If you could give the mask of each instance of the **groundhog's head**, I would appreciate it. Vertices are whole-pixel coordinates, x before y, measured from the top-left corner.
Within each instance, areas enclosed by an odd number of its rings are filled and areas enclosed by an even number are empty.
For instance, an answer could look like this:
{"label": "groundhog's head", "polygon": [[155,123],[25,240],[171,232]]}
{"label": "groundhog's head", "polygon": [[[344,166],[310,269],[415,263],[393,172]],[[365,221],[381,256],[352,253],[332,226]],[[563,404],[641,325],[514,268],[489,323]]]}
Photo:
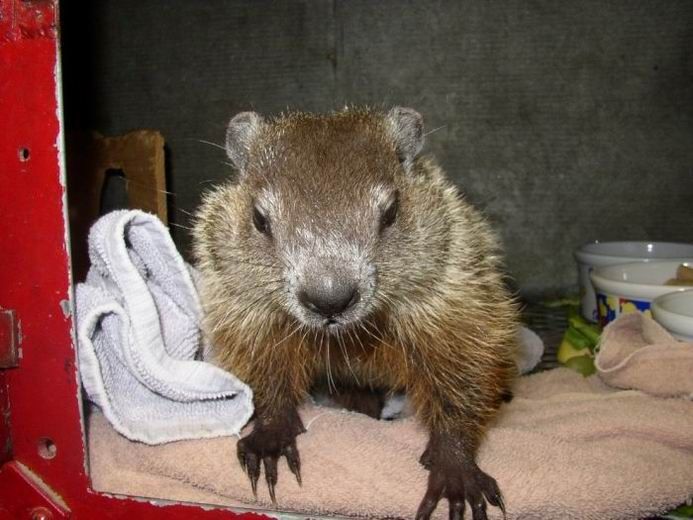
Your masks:
{"label": "groundhog's head", "polygon": [[428,200],[431,181],[415,160],[423,145],[423,127],[421,115],[412,109],[397,107],[387,112],[348,109],[331,115],[291,113],[268,121],[253,111],[238,114],[230,121],[226,136],[226,152],[239,174],[235,180],[206,197],[196,229],[196,252],[204,270],[214,271],[214,283],[224,285],[223,293],[237,304],[233,319],[244,319],[240,312],[257,317],[259,312],[284,312],[306,326],[334,331],[343,329],[380,309],[415,296],[426,289],[441,254],[431,255],[429,247],[440,252],[445,248],[444,223],[437,200]]}

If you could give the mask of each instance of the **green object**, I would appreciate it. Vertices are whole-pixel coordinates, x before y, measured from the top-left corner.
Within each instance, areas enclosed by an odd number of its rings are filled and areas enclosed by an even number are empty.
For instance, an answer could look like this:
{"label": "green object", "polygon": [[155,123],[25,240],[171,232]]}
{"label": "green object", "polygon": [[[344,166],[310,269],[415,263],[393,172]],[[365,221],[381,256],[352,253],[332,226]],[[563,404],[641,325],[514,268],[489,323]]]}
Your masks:
{"label": "green object", "polygon": [[596,369],[594,363],[594,359],[589,355],[585,355],[581,356],[576,356],[569,359],[565,362],[565,366],[574,370],[580,373],[585,377],[589,376],[595,373]]}
{"label": "green object", "polygon": [[559,363],[564,364],[569,359],[573,357],[585,355],[591,355],[591,351],[587,348],[577,348],[569,341],[564,337],[559,346],[557,350],[557,359]]}
{"label": "green object", "polygon": [[583,318],[579,317],[575,317],[571,316],[569,319],[569,323],[570,327],[576,330],[591,341],[594,346],[598,344],[600,337],[600,331],[598,327],[592,324],[586,322]]}
{"label": "green object", "polygon": [[675,520],[684,520],[693,519],[693,505],[683,505],[661,517],[663,518]]}
{"label": "green object", "polygon": [[578,295],[574,295],[554,300],[542,302],[544,306],[549,308],[564,307],[568,306],[572,308],[579,308],[580,304],[580,298]]}
{"label": "green object", "polygon": [[568,328],[564,334],[564,338],[572,344],[575,348],[579,350],[587,348],[591,351],[594,349],[595,343],[575,329],[573,328]]}

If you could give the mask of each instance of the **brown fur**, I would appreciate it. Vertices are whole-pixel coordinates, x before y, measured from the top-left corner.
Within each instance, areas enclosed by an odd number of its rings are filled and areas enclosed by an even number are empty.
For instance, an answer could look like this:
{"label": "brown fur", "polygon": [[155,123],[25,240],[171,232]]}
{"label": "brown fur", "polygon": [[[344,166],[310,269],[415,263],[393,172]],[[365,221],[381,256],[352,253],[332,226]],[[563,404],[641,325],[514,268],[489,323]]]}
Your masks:
{"label": "brown fur", "polygon": [[[266,123],[249,150],[248,160],[240,181],[227,183],[205,196],[194,230],[195,253],[203,278],[205,324],[219,364],[252,386],[260,413],[298,406],[316,382],[324,381],[329,387],[350,386],[406,390],[419,418],[431,432],[463,438],[466,449],[474,453],[489,419],[495,414],[515,375],[515,346],[517,331],[517,307],[504,285],[498,243],[485,219],[463,199],[430,157],[414,159],[409,173],[402,170],[395,143],[387,130],[382,112],[352,109],[324,116],[293,112]],[[320,215],[319,229],[354,241],[367,249],[377,270],[377,285],[369,314],[358,323],[335,334],[304,326],[287,311],[283,263],[272,247],[302,239],[296,231],[309,215]],[[376,233],[365,233],[376,217],[358,205],[376,182],[395,186],[401,195],[396,224],[379,239]],[[251,218],[254,198],[267,185],[282,193],[281,218],[272,222],[277,242],[269,245],[254,229]]]}

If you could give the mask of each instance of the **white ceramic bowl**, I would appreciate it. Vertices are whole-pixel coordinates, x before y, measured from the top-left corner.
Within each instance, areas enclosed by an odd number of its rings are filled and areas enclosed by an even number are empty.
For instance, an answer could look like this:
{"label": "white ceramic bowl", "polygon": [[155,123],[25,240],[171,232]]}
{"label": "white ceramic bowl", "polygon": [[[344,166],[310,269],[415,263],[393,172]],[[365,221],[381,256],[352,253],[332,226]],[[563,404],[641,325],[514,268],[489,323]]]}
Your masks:
{"label": "white ceramic bowl", "polygon": [[599,242],[595,241],[582,246],[573,253],[578,264],[578,268],[582,315],[587,319],[594,322],[598,321],[598,313],[595,293],[590,280],[590,272],[597,267],[635,262],[646,262],[656,260],[674,260],[682,262],[689,259],[693,259],[693,244],[662,242],[644,242],[632,241],[610,242]]}
{"label": "white ceramic bowl", "polygon": [[655,319],[674,336],[681,340],[689,342],[693,342],[693,287],[688,290],[679,292],[670,293],[657,297],[652,303],[651,311]]}
{"label": "white ceramic bowl", "polygon": [[676,291],[684,291],[692,287],[685,285],[665,285],[666,281],[676,277],[677,268],[682,264],[693,268],[693,259],[686,261],[662,261],[621,264],[601,267],[594,269],[590,276],[595,289],[599,316],[600,325],[605,325],[622,314],[639,311],[649,314],[652,301],[659,296]]}

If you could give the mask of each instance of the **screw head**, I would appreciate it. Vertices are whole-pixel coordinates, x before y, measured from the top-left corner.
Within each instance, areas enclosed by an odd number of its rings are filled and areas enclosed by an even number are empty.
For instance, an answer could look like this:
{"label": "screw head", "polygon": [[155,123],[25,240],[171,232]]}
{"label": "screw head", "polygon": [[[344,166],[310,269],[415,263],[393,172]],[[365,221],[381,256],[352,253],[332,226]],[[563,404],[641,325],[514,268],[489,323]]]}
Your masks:
{"label": "screw head", "polygon": [[31,520],[52,520],[53,518],[52,512],[44,507],[36,507],[31,510],[30,515]]}

